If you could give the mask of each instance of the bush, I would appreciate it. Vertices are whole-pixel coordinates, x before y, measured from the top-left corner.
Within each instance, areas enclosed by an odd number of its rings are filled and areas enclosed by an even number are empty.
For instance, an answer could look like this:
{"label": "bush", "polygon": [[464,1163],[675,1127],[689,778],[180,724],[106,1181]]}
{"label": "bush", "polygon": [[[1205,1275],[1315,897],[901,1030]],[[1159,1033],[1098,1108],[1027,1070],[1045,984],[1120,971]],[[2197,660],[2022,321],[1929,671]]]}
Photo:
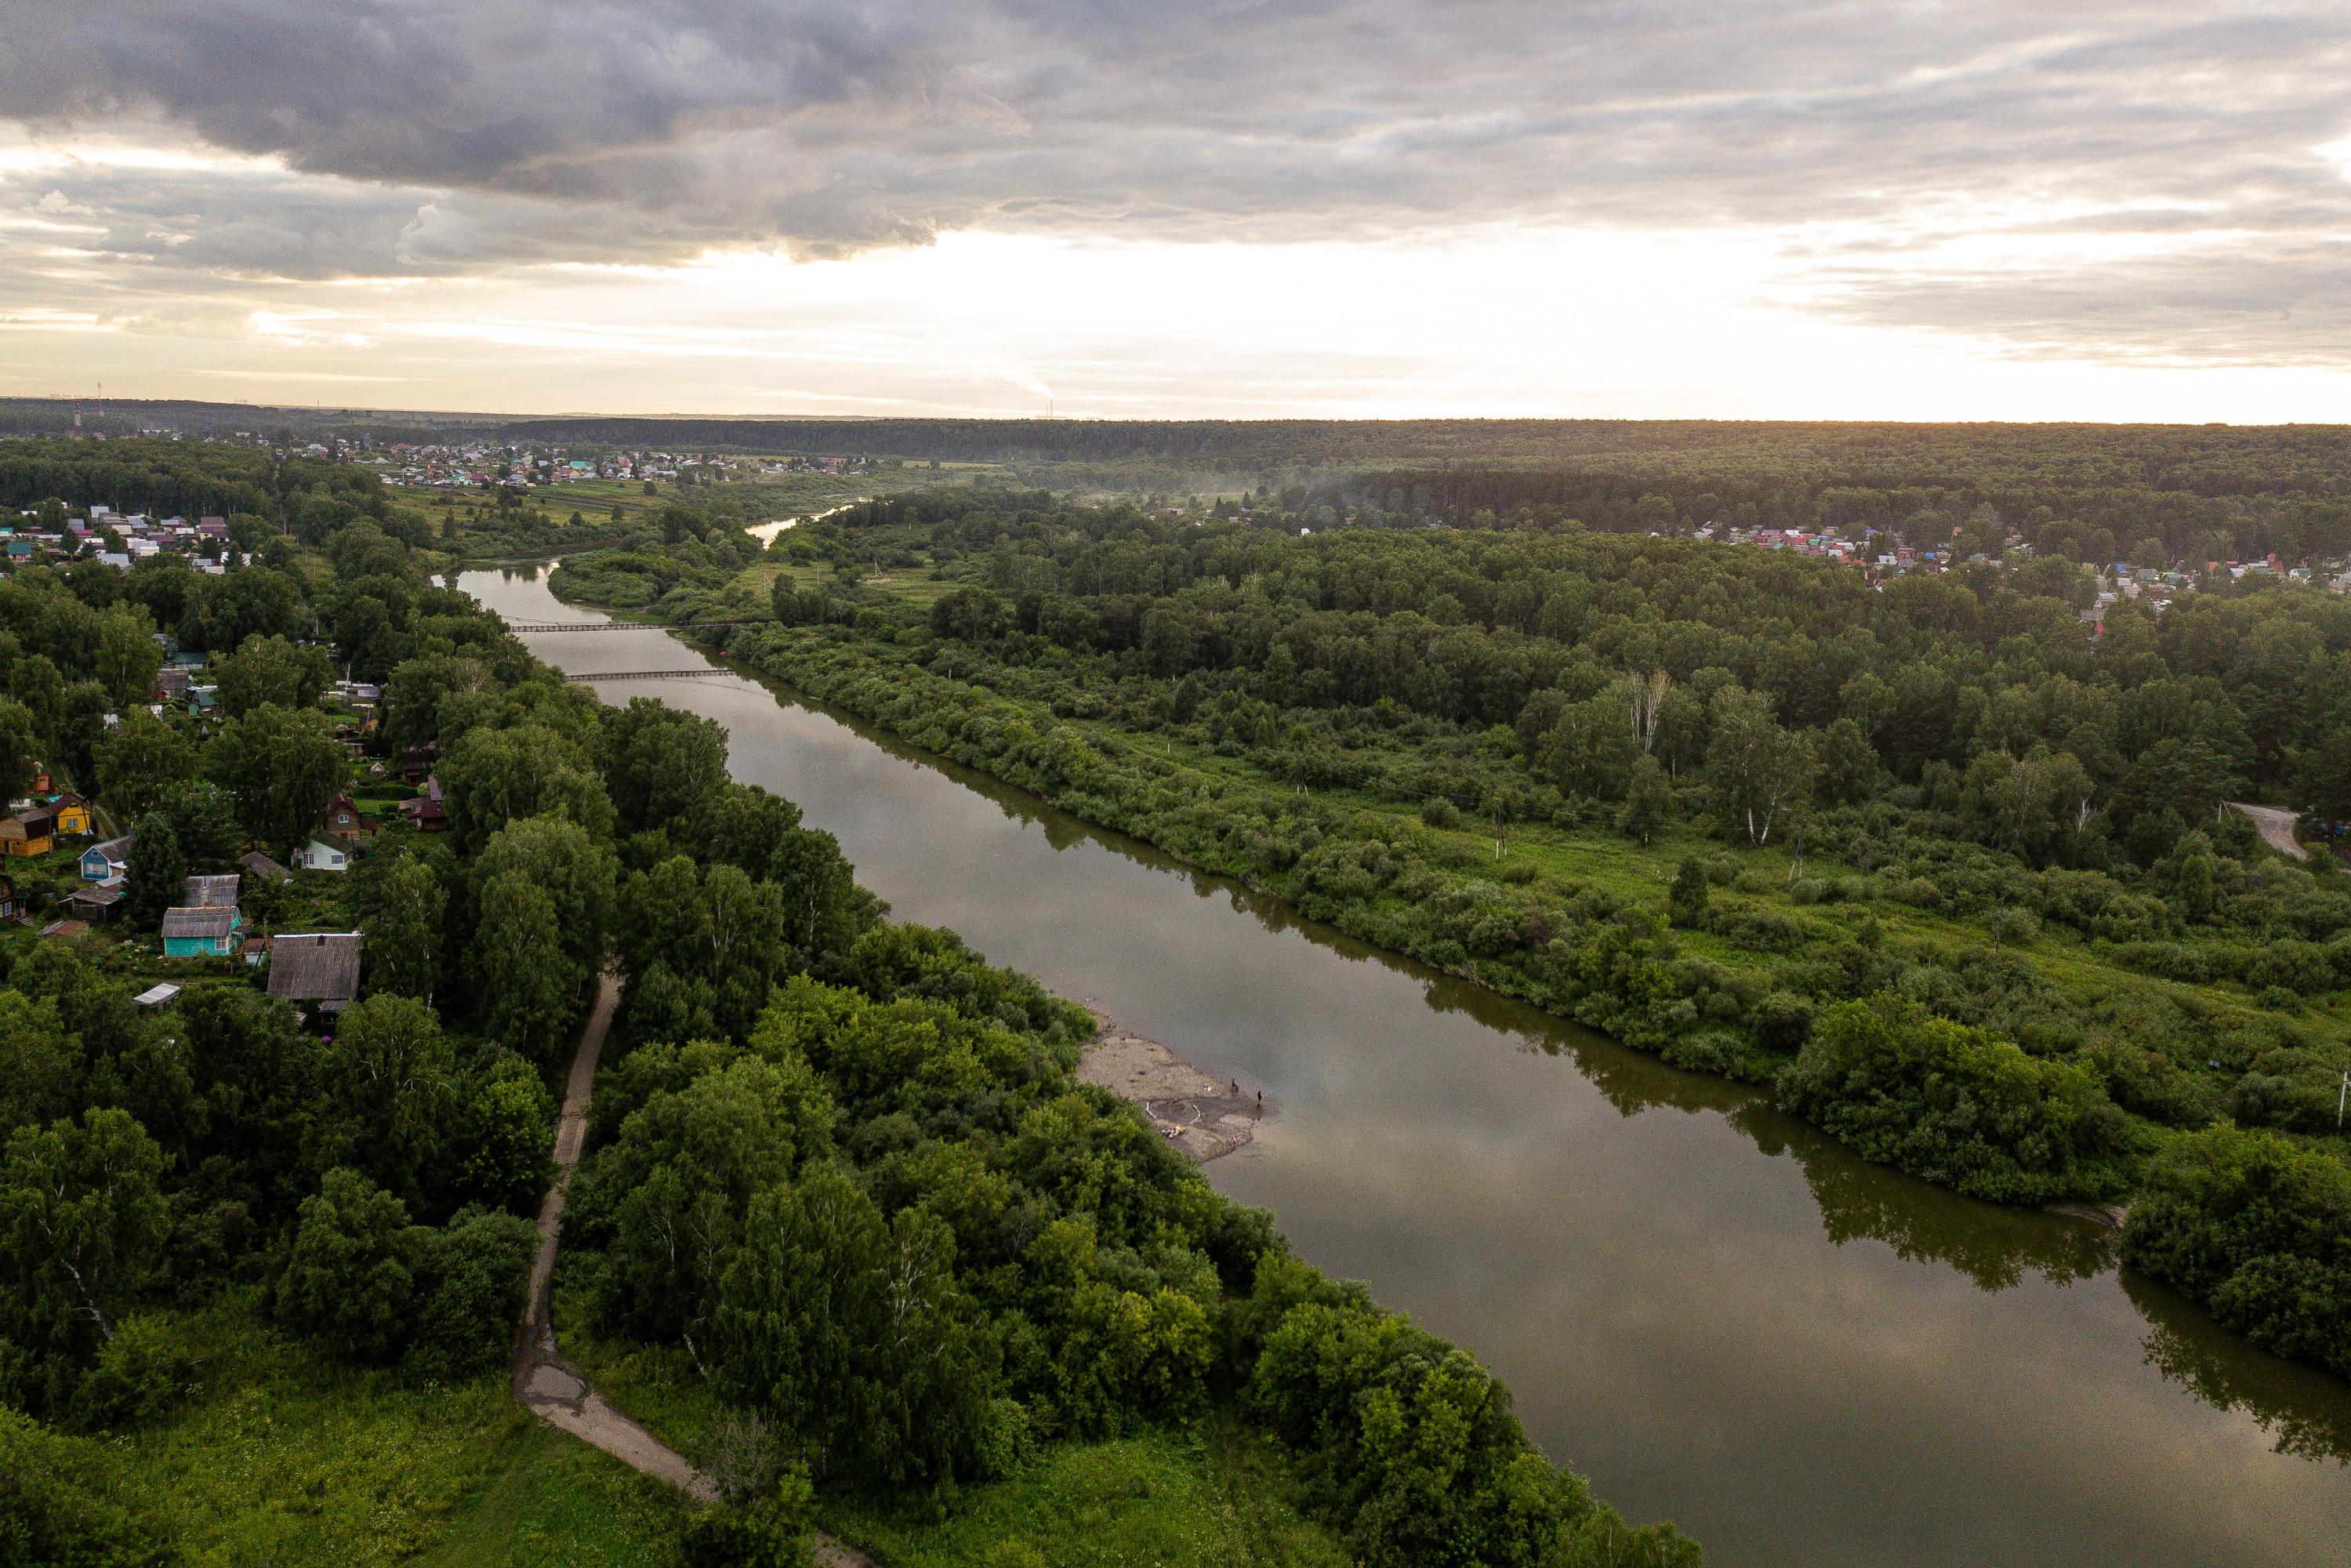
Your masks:
{"label": "bush", "polygon": [[432,1235],[426,1228],[410,1225],[404,1205],[356,1171],[340,1167],[328,1173],[318,1194],[303,1202],[292,1257],[278,1286],[277,1318],[289,1331],[312,1338],[340,1359],[365,1364],[385,1364],[399,1359],[413,1331],[412,1313],[422,1264]]}
{"label": "bush", "polygon": [[1445,829],[1456,828],[1461,821],[1461,812],[1451,800],[1439,796],[1424,800],[1418,811],[1422,821],[1431,827]]}
{"label": "bush", "polygon": [[178,1554],[139,1518],[92,1482],[108,1471],[106,1448],[89,1440],[68,1437],[23,1415],[0,1407],[0,1563],[44,1568],[156,1568],[178,1561]]}
{"label": "bush", "polygon": [[2174,1285],[2210,1308],[2220,1321],[2269,1349],[2351,1376],[2351,1170],[2275,1133],[2242,1131],[2224,1124],[2179,1143],[2149,1169],[2145,1194],[2131,1210],[2123,1239],[2123,1260]]}
{"label": "bush", "polygon": [[1971,1196],[2011,1204],[2103,1197],[2120,1186],[2116,1157],[2125,1123],[2096,1081],[2077,1067],[2032,1059],[2012,1043],[1883,996],[1871,1001],[1839,1003],[1825,1011],[1798,1059],[1781,1072],[1778,1086],[1782,1103],[1852,1145],[1866,1157],[1894,1165]]}
{"label": "bush", "polygon": [[195,1375],[195,1361],[164,1321],[141,1315],[118,1324],[114,1337],[100,1348],[94,1366],[75,1390],[75,1411],[85,1427],[102,1429],[137,1427],[164,1415],[188,1393]]}
{"label": "bush", "polygon": [[433,1237],[424,1260],[424,1287],[407,1362],[418,1376],[456,1382],[496,1368],[506,1364],[523,1306],[538,1236],[533,1223],[510,1215],[472,1208],[462,1212]]}

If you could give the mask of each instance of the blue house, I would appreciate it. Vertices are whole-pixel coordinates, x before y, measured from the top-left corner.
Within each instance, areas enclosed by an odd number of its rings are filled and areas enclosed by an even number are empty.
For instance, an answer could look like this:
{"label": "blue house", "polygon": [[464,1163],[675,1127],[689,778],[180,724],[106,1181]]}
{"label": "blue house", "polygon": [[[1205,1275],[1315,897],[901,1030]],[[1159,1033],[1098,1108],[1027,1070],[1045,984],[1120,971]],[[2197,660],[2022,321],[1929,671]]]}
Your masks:
{"label": "blue house", "polygon": [[236,933],[242,923],[240,911],[233,907],[177,907],[165,911],[161,926],[165,957],[180,958],[233,956],[240,944]]}
{"label": "blue house", "polygon": [[127,866],[127,860],[133,840],[133,835],[126,835],[91,846],[84,851],[79,861],[80,874],[84,881],[103,882],[124,875]]}

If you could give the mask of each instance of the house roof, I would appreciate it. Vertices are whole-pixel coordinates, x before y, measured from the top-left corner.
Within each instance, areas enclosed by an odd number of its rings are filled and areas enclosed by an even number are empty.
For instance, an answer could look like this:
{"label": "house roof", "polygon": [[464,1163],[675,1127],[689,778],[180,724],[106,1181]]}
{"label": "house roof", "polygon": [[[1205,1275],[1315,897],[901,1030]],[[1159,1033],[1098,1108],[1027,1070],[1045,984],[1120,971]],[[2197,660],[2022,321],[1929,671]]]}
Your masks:
{"label": "house roof", "polygon": [[232,936],[238,913],[232,907],[174,907],[164,911],[160,933],[166,939],[221,939]]}
{"label": "house roof", "polygon": [[120,902],[124,895],[120,884],[90,884],[78,889],[67,896],[66,904],[81,905],[93,909],[103,909]]}
{"label": "house roof", "polygon": [[86,923],[74,919],[60,919],[42,927],[38,935],[47,937],[68,937],[81,935],[89,929]]}
{"label": "house roof", "polygon": [[235,908],[241,877],[235,873],[190,875],[183,880],[183,905],[198,908]]}
{"label": "house roof", "polygon": [[37,807],[20,811],[11,819],[20,824],[28,838],[53,831],[55,817],[54,812],[46,807]]}
{"label": "house roof", "polygon": [[136,1004],[142,1007],[159,1007],[174,999],[182,994],[183,987],[168,982],[162,982],[135,996],[133,999]]}
{"label": "house roof", "polygon": [[262,852],[257,850],[249,852],[239,858],[238,863],[246,868],[246,872],[254,876],[276,880],[290,880],[292,873],[284,866]]}
{"label": "house roof", "polygon": [[280,933],[272,939],[267,985],[267,996],[277,999],[342,1003],[355,998],[359,990],[362,936],[359,932],[341,933]]}
{"label": "house roof", "polygon": [[134,835],[126,835],[90,846],[83,854],[99,853],[110,862],[126,861],[133,843]]}

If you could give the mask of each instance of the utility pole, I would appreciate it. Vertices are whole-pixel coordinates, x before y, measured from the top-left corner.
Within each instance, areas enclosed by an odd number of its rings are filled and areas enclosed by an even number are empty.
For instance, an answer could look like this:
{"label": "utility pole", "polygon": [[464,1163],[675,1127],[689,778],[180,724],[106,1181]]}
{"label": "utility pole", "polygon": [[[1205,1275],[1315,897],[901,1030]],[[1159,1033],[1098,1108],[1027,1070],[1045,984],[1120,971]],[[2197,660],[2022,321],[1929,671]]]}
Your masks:
{"label": "utility pole", "polygon": [[2343,1130],[2346,1098],[2351,1098],[2351,1069],[2346,1069],[2342,1075],[2341,1085],[2338,1092],[2338,1134]]}

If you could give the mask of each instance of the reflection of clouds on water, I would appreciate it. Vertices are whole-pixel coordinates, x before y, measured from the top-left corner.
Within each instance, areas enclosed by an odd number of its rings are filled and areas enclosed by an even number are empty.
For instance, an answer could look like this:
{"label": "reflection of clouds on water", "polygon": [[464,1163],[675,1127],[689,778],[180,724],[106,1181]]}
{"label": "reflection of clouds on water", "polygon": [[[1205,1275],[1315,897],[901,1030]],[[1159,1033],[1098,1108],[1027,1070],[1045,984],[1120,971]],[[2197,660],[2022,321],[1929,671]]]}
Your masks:
{"label": "reflection of clouds on water", "polygon": [[[958,929],[987,956],[1108,1005],[1129,1029],[1166,1042],[1213,1076],[1262,1084],[1283,1109],[1258,1145],[1207,1168],[1217,1187],[1273,1209],[1301,1253],[1475,1350],[1505,1377],[1531,1434],[1635,1518],[1677,1518],[1725,1564],[2293,1564],[2351,1560],[2351,1477],[2273,1434],[2338,1429],[2345,1392],[2311,1374],[2295,1382],[2188,1308],[2168,1315],[2116,1278],[2110,1234],[2082,1220],[1976,1204],[1863,1160],[1773,1108],[1763,1091],[1678,1071],[1530,1008],[1305,922],[1285,904],[1082,823],[981,776],[747,681],[643,688],[727,726],[734,772],[794,799],[904,917]],[[533,640],[545,653],[583,669],[643,667],[643,643],[617,634]],[[514,619],[567,619],[540,583],[468,578]]]}

